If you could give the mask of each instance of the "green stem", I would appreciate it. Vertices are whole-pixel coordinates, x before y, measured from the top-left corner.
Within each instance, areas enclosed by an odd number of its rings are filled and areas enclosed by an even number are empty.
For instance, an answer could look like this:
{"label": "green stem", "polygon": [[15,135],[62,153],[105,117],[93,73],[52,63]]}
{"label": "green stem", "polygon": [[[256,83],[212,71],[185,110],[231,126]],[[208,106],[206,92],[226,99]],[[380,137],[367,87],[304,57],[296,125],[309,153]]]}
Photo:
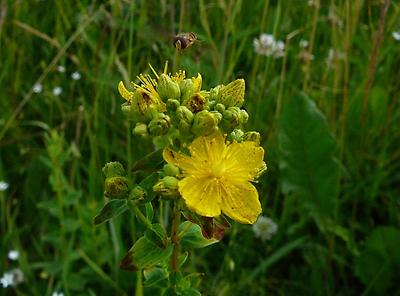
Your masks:
{"label": "green stem", "polygon": [[134,213],[139,220],[148,228],[150,228],[152,226],[151,223],[139,209],[136,204],[131,201],[128,201],[128,206]]}
{"label": "green stem", "polygon": [[137,273],[137,279],[135,292],[135,296],[143,296],[143,271],[140,269]]}
{"label": "green stem", "polygon": [[178,229],[180,222],[181,214],[179,206],[179,201],[175,201],[171,231],[171,240],[174,246],[172,255],[171,260],[171,268],[173,272],[177,272],[179,269],[178,259],[179,253],[179,244]]}

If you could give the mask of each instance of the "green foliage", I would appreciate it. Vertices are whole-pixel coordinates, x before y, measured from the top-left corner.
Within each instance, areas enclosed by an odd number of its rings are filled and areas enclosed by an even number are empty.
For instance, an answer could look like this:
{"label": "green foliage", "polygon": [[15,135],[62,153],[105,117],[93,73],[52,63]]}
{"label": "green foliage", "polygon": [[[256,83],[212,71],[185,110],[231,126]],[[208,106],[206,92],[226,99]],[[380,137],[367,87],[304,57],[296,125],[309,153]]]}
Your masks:
{"label": "green foliage", "polygon": [[114,217],[116,217],[120,215],[126,211],[128,209],[126,200],[116,199],[112,199],[105,204],[98,214],[94,217],[93,222],[94,220],[94,224],[98,225]]}
{"label": "green foliage", "polygon": [[[206,295],[396,295],[399,280],[397,252],[400,216],[398,202],[400,178],[399,145],[399,42],[392,37],[392,32],[399,30],[400,6],[391,0],[384,23],[381,16],[381,1],[319,1],[320,7],[307,5],[307,1],[232,1],[202,1],[3,1],[0,5],[0,180],[9,183],[8,189],[0,192],[0,276],[12,268],[22,268],[25,282],[15,287],[0,288],[5,295],[51,295],[55,290],[70,295],[132,295],[141,280],[139,274],[121,271],[118,264],[133,243],[140,241],[145,265],[154,259],[145,256],[168,250],[142,236],[147,233],[146,221],[169,229],[170,201],[151,197],[133,204],[136,210],[143,211],[142,220],[138,212],[115,215],[98,228],[92,219],[104,205],[102,167],[108,161],[117,160],[122,163],[133,186],[158,175],[163,166],[162,151],[136,134],[149,134],[146,127],[126,123],[119,105],[123,102],[117,91],[118,81],[127,81],[147,69],[149,61],[156,69],[161,69],[166,59],[172,61],[175,52],[169,37],[180,30],[196,32],[200,41],[180,54],[181,66],[190,77],[202,73],[202,89],[243,78],[246,83],[244,107],[249,115],[249,128],[261,131],[255,139],[265,147],[268,170],[257,185],[264,212],[280,225],[277,234],[265,242],[255,237],[250,227],[234,224],[229,229],[225,221],[197,220],[205,236],[222,238],[222,242],[179,256],[179,265],[185,275],[200,272],[195,283],[183,275],[181,287],[171,287],[169,293],[189,293],[195,289]],[[154,265],[143,271],[146,294],[161,296],[171,279],[165,266]],[[255,54],[252,42],[262,33],[269,33],[286,44],[284,59]],[[190,129],[194,116],[171,100],[167,105],[168,111],[178,107],[180,130]],[[216,104],[213,110],[223,114],[224,125],[245,118]],[[17,261],[8,260],[7,254],[10,249],[18,249],[21,255]],[[190,81],[186,87],[187,100],[198,90]],[[202,242],[197,228],[194,232],[187,244]],[[81,80],[71,80],[71,74],[77,70],[82,74]],[[301,38],[309,42],[307,49],[299,48]],[[32,92],[36,82],[43,86],[42,92]],[[56,97],[52,90],[57,86],[62,87],[62,93]],[[184,5],[180,29],[180,2]],[[66,72],[57,72],[58,65],[65,66]],[[383,43],[375,44],[379,33]],[[308,52],[315,59],[305,61]],[[161,242],[155,232],[154,242]],[[302,91],[306,97],[294,95]]]}
{"label": "green foliage", "polygon": [[337,204],[339,169],[339,165],[338,161],[334,159],[334,155],[336,144],[328,127],[325,117],[317,107],[315,103],[303,94],[290,97],[284,107],[279,122],[278,136],[280,156],[279,165],[282,179],[281,181],[283,194],[295,194],[296,198],[300,200],[304,210],[309,211],[321,228],[326,227],[328,221],[335,216],[337,208]]}

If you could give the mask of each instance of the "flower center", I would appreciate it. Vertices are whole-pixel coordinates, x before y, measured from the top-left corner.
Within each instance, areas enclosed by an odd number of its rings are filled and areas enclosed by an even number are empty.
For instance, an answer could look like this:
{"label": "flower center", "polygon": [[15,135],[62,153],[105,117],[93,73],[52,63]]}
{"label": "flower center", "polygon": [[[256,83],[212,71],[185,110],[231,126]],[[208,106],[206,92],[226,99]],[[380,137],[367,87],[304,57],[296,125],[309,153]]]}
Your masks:
{"label": "flower center", "polygon": [[222,162],[220,163],[216,163],[212,166],[211,171],[212,176],[216,178],[220,178],[225,174],[226,168],[225,170],[225,166]]}

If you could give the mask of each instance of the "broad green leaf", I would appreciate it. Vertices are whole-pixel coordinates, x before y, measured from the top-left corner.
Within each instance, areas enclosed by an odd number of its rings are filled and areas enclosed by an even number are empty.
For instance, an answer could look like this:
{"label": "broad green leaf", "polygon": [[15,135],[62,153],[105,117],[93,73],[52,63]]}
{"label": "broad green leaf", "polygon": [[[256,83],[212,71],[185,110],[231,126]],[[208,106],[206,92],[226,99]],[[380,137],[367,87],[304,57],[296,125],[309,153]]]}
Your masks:
{"label": "broad green leaf", "polygon": [[189,221],[184,221],[186,222],[181,223],[178,229],[179,233],[178,234],[180,241],[181,246],[184,248],[202,248],[213,244],[218,242],[218,240],[216,239],[207,239],[203,237],[202,232],[200,226]]}
{"label": "broad green leaf", "polygon": [[166,286],[167,282],[168,274],[167,270],[164,268],[156,267],[154,268],[145,270],[144,273],[144,279],[145,277],[144,285],[147,287],[155,285],[158,285],[163,284],[163,286]]}
{"label": "broad green leaf", "polygon": [[161,168],[164,162],[162,155],[162,149],[160,149],[146,155],[146,156],[139,160],[133,165],[132,169],[133,171],[144,170],[152,170],[156,169]]}
{"label": "broad green leaf", "polygon": [[321,112],[313,101],[303,94],[291,97],[284,106],[283,111],[279,119],[278,137],[280,154],[279,165],[282,179],[281,183],[282,189],[284,194],[295,194],[304,204],[316,221],[320,227],[324,227],[326,221],[334,215],[337,202],[336,198],[338,191],[339,163],[335,160],[334,155],[336,143],[331,133],[328,128],[325,116]]}
{"label": "broad green leaf", "polygon": [[113,200],[108,201],[100,211],[94,218],[94,225],[98,225],[114,217],[116,217],[120,215],[128,209],[126,202],[126,200],[117,199],[113,199]]}
{"label": "broad green leaf", "polygon": [[157,223],[158,224],[153,224],[150,226],[152,227],[147,229],[145,233],[145,237],[150,241],[155,244],[159,247],[164,249],[167,243],[167,235],[165,230],[161,225]]}
{"label": "broad green leaf", "polygon": [[365,248],[357,259],[355,269],[357,275],[372,293],[376,295],[385,295],[388,289],[395,286],[398,282],[396,280],[400,278],[400,272],[399,268],[400,264],[400,254],[399,250],[400,242],[400,230],[394,227],[388,226],[375,228],[365,243]]}
{"label": "broad green leaf", "polygon": [[140,237],[136,242],[123,259],[121,263],[121,268],[134,271],[141,269],[149,268],[162,263],[170,257],[172,253],[173,249],[173,245],[170,245],[165,248],[161,248],[149,240],[145,237]]}

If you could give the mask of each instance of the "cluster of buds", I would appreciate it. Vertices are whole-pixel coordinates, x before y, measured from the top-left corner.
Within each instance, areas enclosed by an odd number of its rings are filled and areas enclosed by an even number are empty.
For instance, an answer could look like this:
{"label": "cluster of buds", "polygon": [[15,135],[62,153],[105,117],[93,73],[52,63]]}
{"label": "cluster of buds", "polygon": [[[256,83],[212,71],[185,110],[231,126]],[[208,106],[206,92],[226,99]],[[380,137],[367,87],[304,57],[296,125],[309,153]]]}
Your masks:
{"label": "cluster of buds", "polygon": [[163,147],[172,143],[176,139],[188,143],[196,137],[209,135],[218,130],[235,139],[245,134],[240,130],[248,119],[248,113],[242,107],[244,101],[245,83],[244,79],[237,79],[226,85],[219,85],[209,90],[202,90],[202,78],[199,73],[197,77],[187,78],[184,71],[179,71],[175,75],[167,74],[167,64],[164,71],[160,76],[151,66],[155,79],[148,75],[139,74],[140,85],[132,83],[133,91],[128,90],[122,82],[119,83],[118,89],[121,95],[126,101],[122,106],[122,110],[126,117],[135,123],[133,133],[146,137],[152,137],[156,145]]}

